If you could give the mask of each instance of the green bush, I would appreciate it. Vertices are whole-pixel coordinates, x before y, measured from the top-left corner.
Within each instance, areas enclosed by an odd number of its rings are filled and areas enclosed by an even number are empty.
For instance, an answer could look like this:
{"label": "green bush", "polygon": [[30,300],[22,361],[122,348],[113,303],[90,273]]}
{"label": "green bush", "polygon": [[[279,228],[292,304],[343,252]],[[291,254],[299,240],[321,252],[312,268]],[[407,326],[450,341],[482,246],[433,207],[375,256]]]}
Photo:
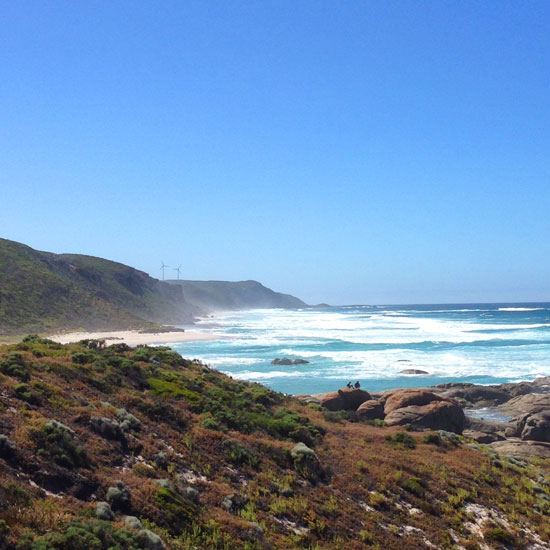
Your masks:
{"label": "green bush", "polygon": [[20,399],[31,404],[39,404],[40,400],[36,394],[31,393],[29,386],[24,383],[20,383],[15,386],[14,389],[15,396]]}
{"label": "green bush", "polygon": [[423,440],[422,438],[423,443],[427,444],[431,444],[439,446],[442,445],[443,442],[439,434],[435,433],[431,433],[424,435]]}
{"label": "green bush", "polygon": [[30,437],[38,448],[38,454],[50,458],[59,465],[67,468],[82,467],[89,467],[90,463],[85,448],[75,440],[74,433],[70,428],[54,420],[50,420],[44,424],[41,430],[30,430]]}
{"label": "green bush", "polygon": [[51,532],[34,539],[31,535],[24,536],[19,542],[16,550],[145,550],[149,548],[148,543],[142,532],[135,533],[122,529],[117,529],[107,522],[99,521],[86,523],[80,521],[70,523],[58,532]]}
{"label": "green bush", "polygon": [[167,528],[171,533],[178,534],[198,518],[199,509],[196,504],[169,488],[163,487],[158,490],[155,496],[155,501],[160,514],[154,519],[160,525]]}
{"label": "green bush", "polygon": [[26,383],[30,378],[30,374],[22,355],[19,353],[11,353],[8,357],[0,362],[0,372],[7,375],[18,379]]}
{"label": "green bush", "polygon": [[208,416],[209,417],[206,417],[202,420],[201,425],[203,428],[211,430],[217,431],[221,430],[219,425],[212,417]]}
{"label": "green bush", "polygon": [[74,352],[71,358],[72,362],[78,364],[90,364],[94,362],[98,358],[96,354],[94,353]]}
{"label": "green bush", "polygon": [[225,455],[228,460],[235,465],[246,465],[256,468],[259,464],[259,458],[254,452],[246,448],[235,440],[225,440],[223,444]]}
{"label": "green bush", "polygon": [[499,543],[507,545],[513,545],[515,542],[515,537],[509,532],[499,527],[495,527],[489,529],[484,532],[484,537],[486,541],[491,542]]}
{"label": "green bush", "polygon": [[407,491],[420,498],[424,495],[424,488],[422,485],[422,481],[418,478],[412,477],[414,478],[403,478],[398,482],[399,486]]}
{"label": "green bush", "polygon": [[416,449],[416,439],[406,432],[396,432],[393,436],[389,435],[385,436],[385,440],[389,443],[401,448]]}

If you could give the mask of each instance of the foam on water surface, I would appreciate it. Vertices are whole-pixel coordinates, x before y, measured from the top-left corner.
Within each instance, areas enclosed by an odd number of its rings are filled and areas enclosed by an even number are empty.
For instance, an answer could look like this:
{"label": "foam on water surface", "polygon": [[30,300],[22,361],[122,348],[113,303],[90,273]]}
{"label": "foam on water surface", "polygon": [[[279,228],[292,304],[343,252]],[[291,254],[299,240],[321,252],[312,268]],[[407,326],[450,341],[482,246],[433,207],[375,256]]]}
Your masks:
{"label": "foam on water surface", "polygon": [[[340,308],[303,308],[299,310],[258,310],[224,313],[203,322],[223,338],[218,340],[180,343],[173,347],[185,356],[198,358],[235,378],[261,382],[277,390],[289,393],[313,393],[332,390],[351,380],[360,380],[363,386],[374,391],[396,387],[417,387],[452,381],[465,381],[485,384],[532,379],[550,373],[550,304],[477,304],[473,305],[427,306],[348,306]],[[284,366],[271,364],[272,358],[285,357],[307,359],[309,364]],[[430,375],[412,377],[399,372],[405,369],[426,370]]]}

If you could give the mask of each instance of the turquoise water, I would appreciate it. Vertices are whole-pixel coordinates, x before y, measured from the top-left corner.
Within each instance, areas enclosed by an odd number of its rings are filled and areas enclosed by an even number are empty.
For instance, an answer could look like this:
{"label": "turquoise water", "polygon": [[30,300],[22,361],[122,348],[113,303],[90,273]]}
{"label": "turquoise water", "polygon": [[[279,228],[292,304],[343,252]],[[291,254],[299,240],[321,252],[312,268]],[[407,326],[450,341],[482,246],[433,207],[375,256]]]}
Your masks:
{"label": "turquoise water", "polygon": [[[173,344],[174,348],[184,356],[197,358],[237,379],[257,381],[279,391],[293,394],[331,391],[351,381],[359,380],[364,388],[374,391],[398,387],[418,387],[446,382],[463,381],[486,384],[533,379],[537,376],[550,375],[550,303],[540,304],[491,304],[392,306],[354,306],[292,310],[258,310],[224,313],[200,322],[197,328],[210,331],[221,337],[217,340]],[[287,366],[271,365],[271,360],[277,357],[302,358],[311,362],[306,365]],[[403,375],[398,372],[405,369],[419,369],[427,371],[429,375]]]}

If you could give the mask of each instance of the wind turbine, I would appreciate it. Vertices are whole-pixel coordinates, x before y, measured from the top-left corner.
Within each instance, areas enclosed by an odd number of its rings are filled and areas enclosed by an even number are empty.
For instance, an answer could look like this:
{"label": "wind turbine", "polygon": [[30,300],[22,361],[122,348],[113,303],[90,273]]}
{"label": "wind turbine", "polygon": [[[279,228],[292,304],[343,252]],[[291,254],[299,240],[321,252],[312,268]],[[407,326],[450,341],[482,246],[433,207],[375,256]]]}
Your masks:
{"label": "wind turbine", "polygon": [[177,272],[177,280],[180,280],[181,268],[181,264],[177,267],[179,268],[173,268],[173,270]]}
{"label": "wind turbine", "polygon": [[162,279],[164,282],[165,278],[165,268],[171,267],[169,266],[164,264],[163,260],[161,260]]}

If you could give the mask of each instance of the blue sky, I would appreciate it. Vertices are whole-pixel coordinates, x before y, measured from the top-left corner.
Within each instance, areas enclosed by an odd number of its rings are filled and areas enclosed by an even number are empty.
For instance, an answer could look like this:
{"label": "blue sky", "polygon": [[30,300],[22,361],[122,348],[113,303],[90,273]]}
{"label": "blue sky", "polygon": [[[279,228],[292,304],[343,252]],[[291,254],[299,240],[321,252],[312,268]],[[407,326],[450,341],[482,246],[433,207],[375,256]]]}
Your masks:
{"label": "blue sky", "polygon": [[160,277],[160,259],[173,267],[181,263],[185,279],[255,279],[314,303],[394,303],[550,300],[550,4],[546,1],[467,1],[191,1],[179,2],[36,2],[0,1],[0,185],[2,208],[0,235],[43,250],[84,253],[121,261]]}

